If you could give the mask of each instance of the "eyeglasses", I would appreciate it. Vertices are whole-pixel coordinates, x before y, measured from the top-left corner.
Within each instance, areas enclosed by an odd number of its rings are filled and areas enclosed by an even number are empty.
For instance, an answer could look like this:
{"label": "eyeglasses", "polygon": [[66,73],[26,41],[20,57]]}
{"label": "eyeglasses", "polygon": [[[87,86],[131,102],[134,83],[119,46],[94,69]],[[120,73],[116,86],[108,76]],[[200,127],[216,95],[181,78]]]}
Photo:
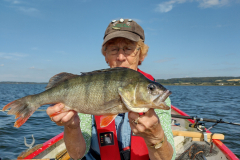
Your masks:
{"label": "eyeglasses", "polygon": [[125,46],[121,48],[117,46],[108,46],[106,50],[107,54],[114,56],[118,55],[119,50],[122,49],[124,53],[125,56],[136,56],[136,53],[138,53],[134,51],[137,50],[137,51],[141,48],[139,46],[137,49],[137,46]]}

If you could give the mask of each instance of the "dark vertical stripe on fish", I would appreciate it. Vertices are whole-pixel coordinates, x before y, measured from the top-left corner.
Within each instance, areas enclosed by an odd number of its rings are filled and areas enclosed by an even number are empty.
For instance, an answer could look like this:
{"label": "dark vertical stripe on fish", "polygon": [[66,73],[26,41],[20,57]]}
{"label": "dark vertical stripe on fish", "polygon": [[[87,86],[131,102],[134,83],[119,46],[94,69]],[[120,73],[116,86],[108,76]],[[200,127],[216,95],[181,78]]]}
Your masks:
{"label": "dark vertical stripe on fish", "polygon": [[[88,100],[90,95],[90,85],[93,83],[85,83],[88,85],[85,85],[84,89],[85,87],[85,91],[84,94],[85,92],[84,99],[85,104],[88,104]],[[85,77],[85,81],[88,82],[92,82],[92,79],[95,77],[91,74],[86,76]]]}
{"label": "dark vertical stripe on fish", "polygon": [[64,79],[63,87],[65,91],[63,96],[66,97],[68,97],[69,91],[69,87],[72,85],[69,85],[69,81],[67,78],[65,81]]}
{"label": "dark vertical stripe on fish", "polygon": [[119,72],[121,73],[120,76],[120,81],[122,87],[124,81],[125,81],[126,74],[126,70],[121,71],[123,72]]}
{"label": "dark vertical stripe on fish", "polygon": [[105,73],[103,74],[104,78],[103,89],[104,98],[104,102],[102,103],[105,103],[108,99],[107,95],[109,95],[107,93],[108,81],[111,77],[110,74]]}

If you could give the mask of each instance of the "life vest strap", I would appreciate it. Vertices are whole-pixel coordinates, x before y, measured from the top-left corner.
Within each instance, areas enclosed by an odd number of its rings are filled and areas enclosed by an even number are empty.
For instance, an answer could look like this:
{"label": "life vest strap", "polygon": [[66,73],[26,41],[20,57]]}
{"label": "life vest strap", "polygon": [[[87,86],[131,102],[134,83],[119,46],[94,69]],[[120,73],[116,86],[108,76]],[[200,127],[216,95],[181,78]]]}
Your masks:
{"label": "life vest strap", "polygon": [[131,138],[131,156],[130,160],[149,160],[148,150],[145,142],[143,138],[138,136],[132,135]]}
{"label": "life vest strap", "polygon": [[118,144],[117,136],[115,126],[115,120],[114,120],[106,127],[101,128],[100,125],[100,117],[102,116],[95,116],[96,125],[97,129],[98,140],[100,151],[100,155],[102,160],[108,160],[110,156],[111,158],[112,159],[117,160],[121,160],[120,158],[120,154]]}

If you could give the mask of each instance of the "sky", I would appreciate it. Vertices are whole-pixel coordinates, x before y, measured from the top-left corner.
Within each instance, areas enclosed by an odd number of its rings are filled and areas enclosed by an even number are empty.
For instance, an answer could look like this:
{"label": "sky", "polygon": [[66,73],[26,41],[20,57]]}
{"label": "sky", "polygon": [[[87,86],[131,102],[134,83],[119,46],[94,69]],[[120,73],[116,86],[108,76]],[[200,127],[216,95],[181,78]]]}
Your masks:
{"label": "sky", "polygon": [[77,74],[90,71],[108,68],[103,55],[101,53],[101,47],[105,30],[110,22],[122,18],[135,20],[144,29],[145,35],[145,42],[149,47],[148,55],[142,64],[139,68],[144,71],[152,75],[156,79],[195,77],[240,76],[240,0],[147,0],[135,0],[129,1],[101,0],[0,0],[0,81],[39,82],[47,82],[53,76],[61,72],[66,72]]}

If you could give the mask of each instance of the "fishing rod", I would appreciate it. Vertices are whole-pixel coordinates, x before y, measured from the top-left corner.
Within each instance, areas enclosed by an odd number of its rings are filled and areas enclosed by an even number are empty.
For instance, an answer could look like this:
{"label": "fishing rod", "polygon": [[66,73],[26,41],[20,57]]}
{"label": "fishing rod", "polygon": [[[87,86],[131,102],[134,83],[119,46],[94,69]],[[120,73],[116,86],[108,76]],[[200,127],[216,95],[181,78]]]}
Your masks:
{"label": "fishing rod", "polygon": [[240,125],[240,123],[236,123],[230,122],[222,121],[222,119],[218,120],[214,119],[200,118],[192,116],[185,116],[172,114],[170,115],[175,118],[186,119],[191,119],[197,121],[197,122],[200,121],[212,122],[217,123],[223,123],[235,125]]}

